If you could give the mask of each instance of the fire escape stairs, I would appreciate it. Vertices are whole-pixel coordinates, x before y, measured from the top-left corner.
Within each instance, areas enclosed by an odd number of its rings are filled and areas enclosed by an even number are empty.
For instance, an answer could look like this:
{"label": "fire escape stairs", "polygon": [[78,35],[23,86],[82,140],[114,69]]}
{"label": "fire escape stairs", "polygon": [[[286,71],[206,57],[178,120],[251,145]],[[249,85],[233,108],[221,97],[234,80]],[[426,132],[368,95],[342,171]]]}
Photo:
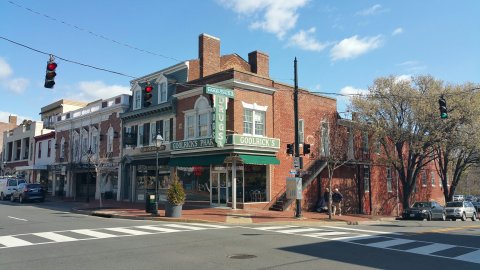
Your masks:
{"label": "fire escape stairs", "polygon": [[[306,187],[310,185],[313,180],[326,168],[327,164],[328,163],[324,160],[317,159],[307,170],[313,171],[313,174],[302,177],[303,178],[302,183],[302,192]],[[270,206],[269,210],[276,211],[283,211],[287,209],[295,200],[291,199],[287,199],[286,194],[286,189],[281,195],[277,197],[276,201]]]}

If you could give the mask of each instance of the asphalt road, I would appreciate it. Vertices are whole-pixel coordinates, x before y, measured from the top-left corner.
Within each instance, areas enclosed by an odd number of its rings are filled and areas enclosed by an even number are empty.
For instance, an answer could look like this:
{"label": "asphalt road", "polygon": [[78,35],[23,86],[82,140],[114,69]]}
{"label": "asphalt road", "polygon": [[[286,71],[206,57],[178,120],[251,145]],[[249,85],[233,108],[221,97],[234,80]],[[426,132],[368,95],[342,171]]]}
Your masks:
{"label": "asphalt road", "polygon": [[133,220],[110,219],[73,214],[53,203],[23,205],[0,201],[0,269],[49,269],[191,269],[327,269],[480,269],[480,222],[399,221],[357,226],[299,226],[276,224],[262,224],[243,226],[220,224],[176,223]]}

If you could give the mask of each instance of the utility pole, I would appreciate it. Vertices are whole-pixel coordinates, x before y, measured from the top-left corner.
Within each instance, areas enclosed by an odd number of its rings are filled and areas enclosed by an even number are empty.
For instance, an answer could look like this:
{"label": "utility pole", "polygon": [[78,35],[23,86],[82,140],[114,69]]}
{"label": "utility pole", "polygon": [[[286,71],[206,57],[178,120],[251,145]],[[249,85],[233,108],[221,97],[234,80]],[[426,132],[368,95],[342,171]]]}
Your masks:
{"label": "utility pole", "polygon": [[[298,114],[298,85],[297,64],[297,60],[295,56],[294,63],[294,122],[295,134],[294,159],[300,164],[300,168],[296,170],[295,177],[300,177],[300,169],[302,169],[302,162],[300,161],[299,140],[298,123],[299,119]],[[297,197],[296,202],[296,210],[295,217],[300,219],[301,215],[301,199]]]}

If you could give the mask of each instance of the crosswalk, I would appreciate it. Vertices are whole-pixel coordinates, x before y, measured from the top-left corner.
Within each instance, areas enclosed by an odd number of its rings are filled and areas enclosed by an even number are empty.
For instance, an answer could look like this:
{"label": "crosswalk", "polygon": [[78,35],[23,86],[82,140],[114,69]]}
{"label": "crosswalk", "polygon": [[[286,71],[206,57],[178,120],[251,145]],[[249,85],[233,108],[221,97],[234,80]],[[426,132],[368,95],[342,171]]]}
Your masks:
{"label": "crosswalk", "polygon": [[0,236],[0,249],[47,244],[56,243],[80,241],[100,239],[111,238],[134,236],[149,235],[167,233],[174,233],[179,232],[230,228],[226,226],[210,224],[196,223],[188,223],[188,225],[172,223],[156,225],[148,225],[124,227],[94,228],[96,229],[80,229],[57,231],[42,232],[23,234]]}
{"label": "crosswalk", "polygon": [[390,250],[451,259],[480,264],[480,248],[446,244],[423,241],[401,238],[399,234],[384,232],[341,227],[326,226],[313,228],[293,226],[258,226],[260,227],[252,227],[257,230],[279,233],[296,235],[321,239],[331,241],[338,241],[357,245]]}

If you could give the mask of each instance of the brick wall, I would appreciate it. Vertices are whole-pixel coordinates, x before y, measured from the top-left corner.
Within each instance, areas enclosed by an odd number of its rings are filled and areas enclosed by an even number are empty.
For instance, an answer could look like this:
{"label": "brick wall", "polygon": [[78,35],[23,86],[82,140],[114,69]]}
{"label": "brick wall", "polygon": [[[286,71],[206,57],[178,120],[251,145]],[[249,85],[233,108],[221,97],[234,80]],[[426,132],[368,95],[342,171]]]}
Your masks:
{"label": "brick wall", "polygon": [[199,37],[199,48],[200,70],[200,77],[205,77],[220,71],[220,39],[206,34],[201,34]]}

